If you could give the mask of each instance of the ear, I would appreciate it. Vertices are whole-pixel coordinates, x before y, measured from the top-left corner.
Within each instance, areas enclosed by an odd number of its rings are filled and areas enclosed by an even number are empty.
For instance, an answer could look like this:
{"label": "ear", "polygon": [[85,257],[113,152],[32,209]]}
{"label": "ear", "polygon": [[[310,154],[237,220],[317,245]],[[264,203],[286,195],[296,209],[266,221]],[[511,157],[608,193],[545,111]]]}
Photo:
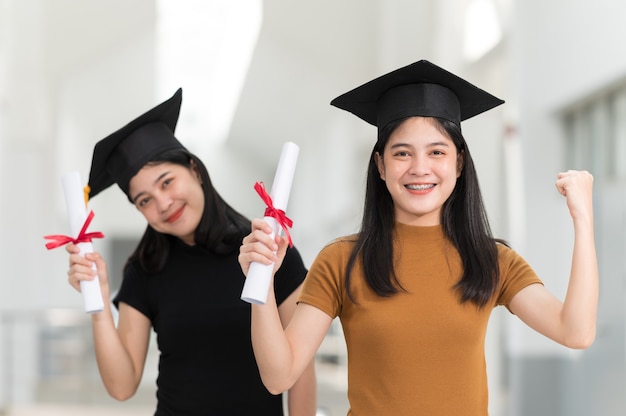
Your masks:
{"label": "ear", "polygon": [[457,156],[457,178],[459,178],[463,169],[464,165],[465,156],[464,151],[461,151]]}
{"label": "ear", "polygon": [[375,152],[374,156],[377,167],[380,177],[384,182],[385,180],[385,176],[384,161],[382,156],[379,152]]}

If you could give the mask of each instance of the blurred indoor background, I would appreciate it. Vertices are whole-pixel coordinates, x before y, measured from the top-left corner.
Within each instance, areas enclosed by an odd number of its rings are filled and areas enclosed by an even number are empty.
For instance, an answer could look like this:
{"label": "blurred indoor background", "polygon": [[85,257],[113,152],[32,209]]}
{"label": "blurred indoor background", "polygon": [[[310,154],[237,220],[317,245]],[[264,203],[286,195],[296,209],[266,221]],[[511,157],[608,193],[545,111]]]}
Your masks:
{"label": "blurred indoor background", "polygon": [[[586,351],[570,351],[528,330],[502,307],[494,311],[488,333],[487,350],[491,416],[623,416],[626,412],[626,159],[626,2],[611,0],[167,0],[0,0],[0,174],[0,344],[0,415],[152,415],[158,354],[154,342],[139,393],[123,404],[108,397],[100,381],[93,354],[89,316],[82,311],[81,297],[66,283],[67,257],[63,250],[46,251],[43,235],[69,232],[60,178],[70,170],[87,177],[94,143],[183,87],[183,102],[177,137],[205,161],[221,196],[246,215],[258,218],[265,208],[253,189],[254,181],[271,183],[283,143],[293,140],[301,149],[287,212],[295,222],[292,235],[308,266],[325,243],[336,237],[358,230],[367,160],[375,139],[375,128],[329,105],[330,99],[382,73],[426,57],[506,100],[506,104],[463,125],[476,163],[494,234],[508,240],[531,264],[552,292],[561,298],[566,290],[572,242],[572,226],[565,202],[553,187],[558,171],[585,168],[595,175],[596,239],[602,277],[598,335],[594,345]],[[118,286],[122,265],[146,223],[116,188],[89,202],[96,215],[90,230],[103,231],[107,237],[93,244],[108,260],[112,283]],[[339,416],[347,413],[345,351],[340,324],[336,321],[317,356],[320,415]]]}

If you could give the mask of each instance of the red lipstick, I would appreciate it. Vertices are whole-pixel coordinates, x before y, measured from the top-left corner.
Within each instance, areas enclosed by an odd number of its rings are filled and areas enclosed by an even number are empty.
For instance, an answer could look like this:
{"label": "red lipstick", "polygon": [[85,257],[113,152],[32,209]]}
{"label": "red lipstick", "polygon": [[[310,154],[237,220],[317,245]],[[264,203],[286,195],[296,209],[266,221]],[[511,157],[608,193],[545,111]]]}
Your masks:
{"label": "red lipstick", "polygon": [[166,219],[166,222],[171,223],[175,222],[177,220],[181,217],[184,210],[184,206],[183,206]]}

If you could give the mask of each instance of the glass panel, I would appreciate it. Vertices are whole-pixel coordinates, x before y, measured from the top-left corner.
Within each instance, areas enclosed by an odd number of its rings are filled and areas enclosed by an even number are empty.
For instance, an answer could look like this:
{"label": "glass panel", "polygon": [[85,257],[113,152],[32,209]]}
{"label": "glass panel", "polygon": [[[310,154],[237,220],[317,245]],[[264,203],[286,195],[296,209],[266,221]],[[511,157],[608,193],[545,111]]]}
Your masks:
{"label": "glass panel", "polygon": [[566,148],[567,160],[566,168],[579,170],[584,169],[589,165],[588,155],[589,155],[588,149],[590,133],[589,112],[587,107],[573,111],[566,119],[567,144]]}
{"label": "glass panel", "polygon": [[613,101],[612,122],[612,134],[610,138],[609,151],[609,159],[610,177],[617,179],[626,179],[626,163],[624,159],[626,155],[626,87],[616,94]]}
{"label": "glass panel", "polygon": [[587,138],[586,155],[587,160],[583,168],[588,170],[598,177],[606,178],[608,174],[606,152],[608,139],[610,129],[609,124],[610,116],[609,118],[610,108],[607,97],[595,101],[591,106],[589,115],[590,129],[590,134]]}

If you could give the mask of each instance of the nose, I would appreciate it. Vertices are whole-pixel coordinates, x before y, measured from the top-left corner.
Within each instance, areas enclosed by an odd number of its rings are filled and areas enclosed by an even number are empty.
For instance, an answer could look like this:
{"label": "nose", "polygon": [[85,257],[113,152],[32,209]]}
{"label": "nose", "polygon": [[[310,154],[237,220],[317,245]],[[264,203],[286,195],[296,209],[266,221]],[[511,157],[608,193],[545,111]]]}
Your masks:
{"label": "nose", "polygon": [[167,193],[163,192],[161,192],[155,196],[155,198],[159,212],[165,213],[163,212],[165,212],[169,209],[172,204],[172,199]]}
{"label": "nose", "polygon": [[430,173],[430,169],[429,160],[425,155],[419,154],[415,154],[411,159],[409,169],[409,174],[413,175],[420,176],[426,175]]}

